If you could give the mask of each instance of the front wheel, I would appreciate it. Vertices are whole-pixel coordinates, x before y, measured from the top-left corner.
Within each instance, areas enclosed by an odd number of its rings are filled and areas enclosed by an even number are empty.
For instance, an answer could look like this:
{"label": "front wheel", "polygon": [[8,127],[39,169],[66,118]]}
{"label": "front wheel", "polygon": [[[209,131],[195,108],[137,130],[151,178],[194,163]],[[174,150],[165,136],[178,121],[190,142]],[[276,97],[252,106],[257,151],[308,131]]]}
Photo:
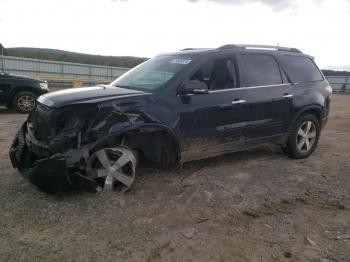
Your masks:
{"label": "front wheel", "polygon": [[36,96],[34,93],[26,91],[22,92],[20,92],[15,95],[13,99],[13,106],[16,110],[18,112],[24,114],[26,114],[30,112],[35,109],[36,103]]}
{"label": "front wheel", "polygon": [[320,133],[320,127],[319,122],[314,115],[308,114],[309,115],[304,115],[299,118],[296,122],[288,139],[286,147],[282,147],[283,152],[289,156],[293,158],[299,159],[306,158],[312,154],[316,148],[319,139]]}
{"label": "front wheel", "polygon": [[87,163],[86,169],[86,173],[88,177],[94,179],[99,185],[98,191],[104,190],[105,191],[112,191],[125,192],[131,187],[134,182],[135,178],[137,159],[134,152],[130,149],[123,146],[119,146],[114,148],[103,148],[98,150],[91,155]]}

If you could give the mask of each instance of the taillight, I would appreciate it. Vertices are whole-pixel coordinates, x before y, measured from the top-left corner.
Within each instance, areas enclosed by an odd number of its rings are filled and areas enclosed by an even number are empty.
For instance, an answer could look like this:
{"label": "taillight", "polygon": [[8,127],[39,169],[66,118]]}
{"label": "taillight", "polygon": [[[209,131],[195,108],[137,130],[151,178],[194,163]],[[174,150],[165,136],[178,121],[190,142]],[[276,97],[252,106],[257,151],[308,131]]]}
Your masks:
{"label": "taillight", "polygon": [[328,97],[331,97],[333,90],[331,86],[327,86],[326,88],[327,94],[328,92]]}

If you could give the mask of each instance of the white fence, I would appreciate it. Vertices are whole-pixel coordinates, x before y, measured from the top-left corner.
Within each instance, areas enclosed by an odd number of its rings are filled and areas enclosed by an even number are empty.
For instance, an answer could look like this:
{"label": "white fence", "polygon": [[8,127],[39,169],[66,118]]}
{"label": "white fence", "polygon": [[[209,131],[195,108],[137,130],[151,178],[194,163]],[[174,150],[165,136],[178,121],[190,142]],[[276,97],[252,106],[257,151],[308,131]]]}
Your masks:
{"label": "white fence", "polygon": [[326,76],[326,78],[330,84],[334,91],[339,92],[350,92],[350,76]]}
{"label": "white fence", "polygon": [[0,61],[0,68],[4,70],[5,72],[14,74],[32,76],[50,81],[54,81],[58,82],[63,81],[72,82],[76,81],[85,82],[110,82],[129,70],[129,68],[117,67],[104,66],[84,64],[72,63],[56,61],[43,60],[28,58],[5,56],[3,56],[3,61]]}

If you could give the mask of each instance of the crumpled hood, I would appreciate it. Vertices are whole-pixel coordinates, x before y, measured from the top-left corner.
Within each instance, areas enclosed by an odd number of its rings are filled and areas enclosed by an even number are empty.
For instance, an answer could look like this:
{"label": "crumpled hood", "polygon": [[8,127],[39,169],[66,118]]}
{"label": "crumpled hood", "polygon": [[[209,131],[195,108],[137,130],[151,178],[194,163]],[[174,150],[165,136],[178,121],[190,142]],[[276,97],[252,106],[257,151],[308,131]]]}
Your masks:
{"label": "crumpled hood", "polygon": [[102,86],[89,87],[75,88],[67,89],[55,92],[50,93],[43,95],[38,98],[38,102],[47,106],[56,108],[72,104],[91,103],[96,103],[123,97],[127,97],[143,95],[150,95],[147,92],[128,89],[113,86],[101,85]]}

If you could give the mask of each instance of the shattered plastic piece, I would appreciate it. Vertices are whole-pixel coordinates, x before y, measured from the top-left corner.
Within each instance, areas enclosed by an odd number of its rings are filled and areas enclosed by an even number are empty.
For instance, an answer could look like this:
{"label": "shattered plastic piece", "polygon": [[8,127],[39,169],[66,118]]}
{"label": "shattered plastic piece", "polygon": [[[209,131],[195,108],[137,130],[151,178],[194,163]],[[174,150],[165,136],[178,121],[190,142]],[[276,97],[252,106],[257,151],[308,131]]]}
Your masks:
{"label": "shattered plastic piece", "polygon": [[308,236],[307,235],[306,239],[309,244],[315,247],[319,247],[318,246],[315,241],[314,241]]}
{"label": "shattered plastic piece", "polygon": [[350,240],[350,234],[346,235],[340,235],[335,238],[337,240]]}
{"label": "shattered plastic piece", "polygon": [[195,231],[195,229],[193,228],[186,230],[182,232],[182,233],[185,237],[189,239],[193,238]]}

